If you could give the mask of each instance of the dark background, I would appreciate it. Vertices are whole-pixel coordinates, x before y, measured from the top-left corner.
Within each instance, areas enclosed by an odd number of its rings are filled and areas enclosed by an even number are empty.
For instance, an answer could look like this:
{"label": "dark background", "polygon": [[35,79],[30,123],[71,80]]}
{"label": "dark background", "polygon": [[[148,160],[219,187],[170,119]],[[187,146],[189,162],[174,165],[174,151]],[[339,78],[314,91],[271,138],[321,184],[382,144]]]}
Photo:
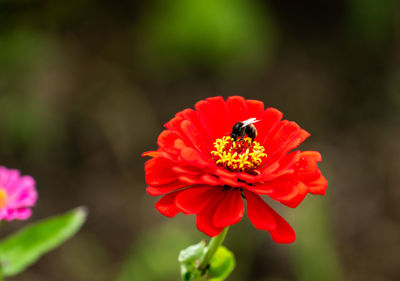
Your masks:
{"label": "dark background", "polygon": [[[79,0],[63,1],[47,0],[0,0],[0,164],[35,176],[40,196],[31,222],[83,205],[90,209],[89,220],[80,233],[59,249],[47,255],[21,275],[8,279],[16,281],[154,281],[178,280],[178,265],[176,259],[179,250],[205,237],[196,230],[193,216],[169,219],[159,214],[152,205],[157,201],[145,192],[142,152],[156,148],[156,139],[164,124],[177,112],[206,97],[237,95],[259,100],[282,111],[287,119],[294,120],[313,135],[300,148],[318,150],[323,154],[322,172],[330,180],[326,197],[309,197],[296,209],[276,207],[297,231],[297,241],[291,245],[274,244],[267,233],[255,230],[246,219],[230,229],[226,244],[236,254],[237,266],[229,280],[282,281],[375,281],[400,280],[400,145],[400,67],[399,63],[400,15],[399,2],[394,0],[310,0],[306,1],[206,0],[109,1]],[[2,236],[23,226],[28,222],[13,222],[2,226]]]}

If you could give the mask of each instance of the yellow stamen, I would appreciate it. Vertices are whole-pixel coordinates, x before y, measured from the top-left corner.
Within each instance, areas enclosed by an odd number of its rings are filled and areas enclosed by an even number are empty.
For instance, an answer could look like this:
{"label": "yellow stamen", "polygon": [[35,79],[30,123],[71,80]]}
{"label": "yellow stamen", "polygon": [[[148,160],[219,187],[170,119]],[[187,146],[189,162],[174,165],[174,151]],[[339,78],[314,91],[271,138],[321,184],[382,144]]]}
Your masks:
{"label": "yellow stamen", "polygon": [[246,137],[237,141],[233,141],[235,140],[229,136],[225,136],[214,141],[214,146],[215,150],[211,151],[211,154],[217,165],[224,167],[230,171],[239,172],[246,172],[252,174],[258,173],[254,170],[259,167],[263,160],[268,155],[264,152],[265,148],[256,141],[252,141],[251,138]]}
{"label": "yellow stamen", "polygon": [[4,189],[0,189],[0,209],[1,209],[6,206],[7,202],[7,196],[8,198],[7,194]]}

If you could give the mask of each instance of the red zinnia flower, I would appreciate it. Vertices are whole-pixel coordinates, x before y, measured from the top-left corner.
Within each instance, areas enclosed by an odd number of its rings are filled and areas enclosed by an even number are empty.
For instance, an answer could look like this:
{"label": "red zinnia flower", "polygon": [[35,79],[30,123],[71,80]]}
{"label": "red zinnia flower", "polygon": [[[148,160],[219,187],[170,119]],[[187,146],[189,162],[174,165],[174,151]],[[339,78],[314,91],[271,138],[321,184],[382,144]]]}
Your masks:
{"label": "red zinnia flower", "polygon": [[[308,137],[309,133],[302,129],[294,122],[282,120],[282,113],[274,108],[264,109],[263,102],[245,99],[239,96],[232,96],[225,101],[222,97],[215,97],[200,101],[195,106],[195,110],[187,109],[177,113],[175,117],[165,124],[166,129],[158,137],[159,150],[144,153],[143,155],[154,157],[145,163],[145,173],[148,193],[153,196],[164,195],[156,204],[157,211],[171,218],[181,211],[185,214],[197,214],[196,221],[198,229],[210,236],[217,236],[225,227],[240,222],[244,212],[243,197],[247,202],[247,213],[250,220],[257,229],[269,231],[273,240],[279,243],[289,243],[295,241],[295,232],[285,220],[263,201],[260,195],[265,195],[287,206],[294,208],[309,194],[325,194],[327,182],[316,164],[321,161],[321,155],[315,151],[303,151],[293,150]],[[254,124],[258,132],[254,140],[246,137],[235,140],[230,137],[233,127],[237,122],[254,118],[260,121]]]}

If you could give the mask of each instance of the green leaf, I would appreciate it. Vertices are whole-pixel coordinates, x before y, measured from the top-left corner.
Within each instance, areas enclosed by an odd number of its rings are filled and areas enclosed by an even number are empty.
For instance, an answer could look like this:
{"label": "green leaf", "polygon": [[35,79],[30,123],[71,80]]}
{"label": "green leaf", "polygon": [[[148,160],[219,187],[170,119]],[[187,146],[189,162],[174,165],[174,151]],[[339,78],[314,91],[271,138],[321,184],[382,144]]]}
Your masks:
{"label": "green leaf", "polygon": [[205,247],[207,243],[203,240],[196,244],[192,245],[181,251],[179,255],[178,260],[181,264],[181,276],[183,281],[187,281],[196,280],[196,278],[202,274],[198,271],[196,261],[200,261],[199,260],[204,254]]}
{"label": "green leaf", "polygon": [[188,263],[193,262],[198,259],[203,255],[204,249],[206,244],[204,240],[196,244],[192,245],[185,249],[181,251],[179,255],[178,260],[181,263]]}
{"label": "green leaf", "polygon": [[21,230],[0,242],[0,257],[4,276],[11,276],[19,273],[32,264],[44,254],[52,250],[74,235],[81,227],[85,221],[87,216],[87,212],[85,208],[80,207],[61,215],[49,218],[29,226]]}
{"label": "green leaf", "polygon": [[201,275],[200,274],[200,273],[193,263],[184,263],[182,264],[181,265],[181,276],[183,281],[190,281],[195,280],[196,277]]}
{"label": "green leaf", "polygon": [[203,240],[196,244],[190,246],[180,252],[178,260],[181,264],[181,276],[183,281],[205,280],[212,281],[222,281],[226,279],[235,267],[235,258],[233,255],[233,253],[223,246],[219,247],[211,259],[209,263],[210,266],[204,270],[200,270],[199,266],[201,262],[204,258],[210,246],[209,244],[206,248],[206,242]]}
{"label": "green leaf", "polygon": [[223,246],[220,246],[215,254],[210,261],[210,267],[208,271],[208,276],[211,277],[207,280],[209,281],[221,281],[226,279],[233,270],[235,266],[235,259],[233,253]]}
{"label": "green leaf", "polygon": [[219,247],[211,259],[209,263],[209,267],[204,271],[199,270],[199,265],[202,259],[204,259],[205,254],[207,251],[209,246],[205,247],[206,242],[204,240],[196,244],[192,245],[185,249],[181,251],[178,259],[181,264],[181,276],[183,281],[203,280],[214,281],[222,281],[226,279],[233,270],[235,266],[235,261],[233,253],[223,246]]}

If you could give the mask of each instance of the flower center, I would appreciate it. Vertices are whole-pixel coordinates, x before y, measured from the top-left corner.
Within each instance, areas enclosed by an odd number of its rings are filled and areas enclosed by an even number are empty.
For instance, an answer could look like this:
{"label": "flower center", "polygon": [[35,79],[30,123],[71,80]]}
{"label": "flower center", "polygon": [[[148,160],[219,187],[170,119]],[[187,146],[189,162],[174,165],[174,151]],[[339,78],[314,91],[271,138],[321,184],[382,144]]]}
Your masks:
{"label": "flower center", "polygon": [[7,200],[7,196],[8,198],[7,194],[4,189],[0,189],[0,209],[4,208],[6,206]]}
{"label": "flower center", "polygon": [[215,150],[211,151],[212,158],[215,160],[216,164],[229,170],[235,172],[245,172],[251,174],[257,174],[258,172],[254,170],[259,167],[263,159],[268,156],[265,152],[265,148],[256,141],[252,141],[251,138],[246,137],[242,139],[235,141],[229,136],[225,136],[218,139],[214,142],[214,146]]}

